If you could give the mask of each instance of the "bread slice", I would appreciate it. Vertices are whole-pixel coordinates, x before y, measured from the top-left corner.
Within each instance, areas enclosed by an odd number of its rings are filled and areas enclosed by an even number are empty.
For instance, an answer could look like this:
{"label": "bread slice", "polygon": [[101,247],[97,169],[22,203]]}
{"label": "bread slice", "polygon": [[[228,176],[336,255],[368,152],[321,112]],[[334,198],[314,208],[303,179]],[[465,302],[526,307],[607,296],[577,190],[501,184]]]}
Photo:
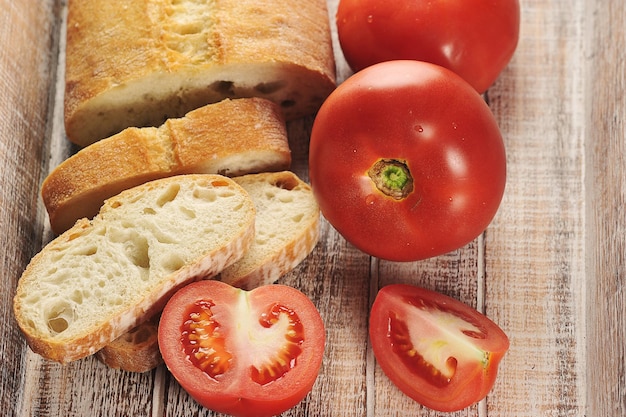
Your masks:
{"label": "bread slice", "polygon": [[[255,238],[245,255],[231,266],[222,271],[219,277],[225,282],[242,288],[249,289],[277,281],[280,277],[294,268],[313,250],[319,239],[320,211],[310,187],[293,173],[286,172],[253,174],[234,178],[251,196],[257,211],[255,223]],[[97,353],[97,358],[110,367],[133,372],[145,372],[154,368],[160,363],[160,353],[152,323],[148,322],[141,325],[134,330],[134,334],[143,334],[147,336],[138,339],[132,334],[127,334]]]}
{"label": "bread slice", "polygon": [[287,120],[314,113],[336,85],[335,67],[326,0],[230,0],[210,1],[188,0],[69,0],[68,7],[65,95],[65,127],[69,140],[83,147],[129,127],[158,126],[168,118],[180,117],[191,110],[225,98],[246,97],[264,97],[279,104]]}
{"label": "bread slice", "polygon": [[255,238],[252,245],[242,258],[219,273],[219,279],[231,285],[248,290],[277,281],[281,276],[293,269],[311,253],[319,239],[319,230],[320,214],[319,207],[310,186],[290,171],[254,174],[232,178],[247,191],[253,200],[257,213],[255,223]]}
{"label": "bread slice", "polygon": [[92,218],[103,204],[104,200],[124,190],[154,179],[186,173],[216,173],[231,176],[267,171],[287,170],[292,163],[285,123],[277,104],[264,99],[251,99],[226,100],[199,108],[178,119],[170,119],[158,128],[130,128],[81,150],[63,162],[52,171],[42,184],[41,194],[49,216],[52,229],[57,235],[68,229],[80,218]]}
{"label": "bread slice", "polygon": [[215,275],[241,257],[250,245],[254,235],[255,205],[246,191],[229,178],[219,175],[179,175],[153,181],[125,191],[106,201],[99,213],[92,221],[84,219],[44,247],[30,262],[19,281],[14,301],[14,313],[21,330],[33,351],[51,360],[66,363],[92,354],[160,311],[173,292],[191,281]]}
{"label": "bread slice", "polygon": [[95,357],[111,368],[140,373],[148,372],[164,362],[158,346],[158,328],[159,316],[141,324],[113,341],[95,354]]}

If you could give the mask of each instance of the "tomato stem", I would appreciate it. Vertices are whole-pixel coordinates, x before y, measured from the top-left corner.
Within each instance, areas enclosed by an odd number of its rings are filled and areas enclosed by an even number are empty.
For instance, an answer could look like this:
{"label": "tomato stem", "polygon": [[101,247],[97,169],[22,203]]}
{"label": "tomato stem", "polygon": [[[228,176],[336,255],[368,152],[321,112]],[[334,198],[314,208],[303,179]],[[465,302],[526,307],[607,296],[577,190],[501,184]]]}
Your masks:
{"label": "tomato stem", "polygon": [[400,200],[405,198],[413,191],[413,179],[409,169],[405,162],[399,160],[389,159],[380,159],[369,169],[368,174],[378,189],[386,195],[395,199]]}

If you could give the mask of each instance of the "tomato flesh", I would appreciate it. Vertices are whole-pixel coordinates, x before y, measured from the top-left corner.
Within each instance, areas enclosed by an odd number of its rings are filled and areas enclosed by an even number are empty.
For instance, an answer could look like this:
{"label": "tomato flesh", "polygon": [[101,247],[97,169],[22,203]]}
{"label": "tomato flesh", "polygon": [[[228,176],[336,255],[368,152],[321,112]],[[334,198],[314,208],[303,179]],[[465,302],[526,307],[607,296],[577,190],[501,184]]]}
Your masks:
{"label": "tomato flesh", "polygon": [[220,324],[213,317],[211,307],[215,305],[210,301],[206,300],[200,300],[193,304],[189,310],[188,318],[183,324],[181,328],[181,343],[188,358],[194,365],[202,370],[205,374],[214,379],[228,370],[232,356],[225,348],[225,339],[219,333]]}
{"label": "tomato flesh", "polygon": [[277,415],[296,405],[311,391],[320,369],[324,350],[325,332],[319,312],[306,296],[294,288],[281,285],[269,285],[250,291],[245,291],[218,281],[209,280],[191,284],[178,291],[167,304],[162,314],[159,326],[159,346],[167,367],[183,388],[200,404],[215,411],[237,416],[263,417]]}
{"label": "tomato flesh", "polygon": [[287,328],[280,333],[284,333],[283,339],[272,358],[257,366],[252,366],[251,371],[252,380],[259,384],[263,385],[268,384],[280,378],[296,366],[297,359],[302,352],[301,345],[304,340],[304,331],[303,326],[296,312],[288,307],[279,304],[272,306],[268,314],[263,314],[259,321],[262,327],[269,329],[273,326],[278,325],[282,320],[286,320]]}
{"label": "tomato flesh", "polygon": [[509,347],[508,337],[495,323],[474,309],[456,300],[441,294],[410,285],[396,284],[381,288],[373,305],[370,320],[370,337],[375,356],[383,371],[401,391],[424,406],[440,411],[458,411],[483,399],[493,387],[499,363]]}

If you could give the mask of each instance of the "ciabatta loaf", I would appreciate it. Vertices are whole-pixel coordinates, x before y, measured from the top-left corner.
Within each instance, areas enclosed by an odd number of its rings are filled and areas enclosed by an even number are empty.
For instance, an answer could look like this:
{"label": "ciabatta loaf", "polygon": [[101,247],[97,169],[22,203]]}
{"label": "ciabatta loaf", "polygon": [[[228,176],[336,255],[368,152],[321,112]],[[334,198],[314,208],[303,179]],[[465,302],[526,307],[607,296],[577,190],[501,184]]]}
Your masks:
{"label": "ciabatta loaf", "polygon": [[249,173],[284,170],[290,167],[291,157],[284,119],[276,103],[263,99],[252,98],[232,100],[228,99],[199,108],[178,119],[169,119],[159,128],[130,128],[81,150],[63,162],[50,173],[43,183],[41,192],[44,203],[48,212],[52,230],[58,234],[68,229],[80,218],[92,218],[98,211],[106,199],[132,187],[154,179],[186,173],[217,173],[229,176],[237,176]]}
{"label": "ciabatta loaf", "polygon": [[177,176],[153,181],[125,191],[107,201],[93,221],[82,220],[47,245],[30,262],[19,281],[14,301],[14,312],[18,323],[33,351],[49,359],[63,363],[79,359],[92,354],[160,311],[173,292],[189,282],[216,274],[240,258],[249,247],[254,235],[255,205],[246,191],[228,177],[207,174]]}
{"label": "ciabatta loaf", "polygon": [[335,86],[335,68],[326,0],[231,0],[209,1],[187,0],[70,0],[68,6],[65,101],[65,128],[69,139],[82,147],[114,134],[127,127],[158,126],[167,118],[180,117],[191,110],[228,97],[263,97],[278,103],[288,120],[315,112]]}
{"label": "ciabatta loaf", "polygon": [[[277,281],[280,277],[295,268],[313,249],[319,240],[319,226],[320,212],[310,186],[291,172],[286,172],[254,174],[233,178],[238,183],[249,193],[256,207],[255,238],[242,258],[220,273],[220,277],[223,281],[241,288],[250,289]],[[97,356],[102,362],[113,368],[134,372],[145,372],[154,368],[161,362],[158,342],[154,333],[154,323],[148,322],[139,326],[131,333],[123,336],[100,351]],[[138,338],[136,334],[146,336]]]}
{"label": "ciabatta loaf", "polygon": [[320,215],[319,208],[310,186],[290,171],[255,174],[232,178],[250,194],[257,212],[255,223],[255,238],[251,246],[241,259],[220,272],[219,279],[231,285],[248,290],[277,281],[280,277],[294,268],[309,255],[319,240],[319,229]]}

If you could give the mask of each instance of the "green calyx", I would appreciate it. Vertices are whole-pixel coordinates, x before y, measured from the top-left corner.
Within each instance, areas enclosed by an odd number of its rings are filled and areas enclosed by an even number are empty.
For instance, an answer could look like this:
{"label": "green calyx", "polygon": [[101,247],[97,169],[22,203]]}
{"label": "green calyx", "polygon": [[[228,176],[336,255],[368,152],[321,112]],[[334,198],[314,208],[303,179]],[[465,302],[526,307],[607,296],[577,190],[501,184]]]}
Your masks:
{"label": "green calyx", "polygon": [[405,162],[392,159],[380,159],[369,169],[368,174],[378,189],[386,195],[397,200],[405,199],[410,194],[413,189],[413,179],[409,169]]}

